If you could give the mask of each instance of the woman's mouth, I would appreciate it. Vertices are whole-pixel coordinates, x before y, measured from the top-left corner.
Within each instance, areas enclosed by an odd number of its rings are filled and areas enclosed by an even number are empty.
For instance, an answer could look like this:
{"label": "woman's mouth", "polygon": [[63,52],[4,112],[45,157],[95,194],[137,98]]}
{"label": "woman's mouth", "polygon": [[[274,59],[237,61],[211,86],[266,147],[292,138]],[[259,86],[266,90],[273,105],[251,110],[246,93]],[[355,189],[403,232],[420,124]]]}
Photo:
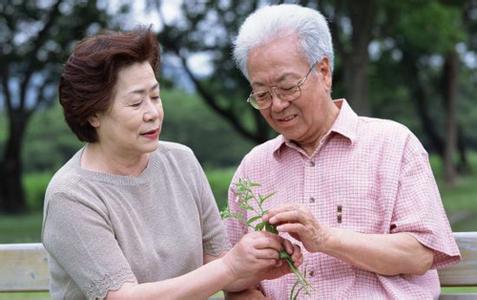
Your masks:
{"label": "woman's mouth", "polygon": [[157,140],[159,135],[159,129],[153,129],[155,130],[151,130],[143,133],[141,135],[151,140]]}

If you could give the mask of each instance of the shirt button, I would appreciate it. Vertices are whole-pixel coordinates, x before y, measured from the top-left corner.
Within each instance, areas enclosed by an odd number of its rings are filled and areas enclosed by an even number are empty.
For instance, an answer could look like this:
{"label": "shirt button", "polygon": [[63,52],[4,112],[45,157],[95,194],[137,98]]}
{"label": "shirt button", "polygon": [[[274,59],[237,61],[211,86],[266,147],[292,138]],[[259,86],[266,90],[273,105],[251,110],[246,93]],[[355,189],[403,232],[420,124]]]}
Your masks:
{"label": "shirt button", "polygon": [[310,271],[309,274],[310,277],[313,277],[315,273],[313,272],[315,271]]}
{"label": "shirt button", "polygon": [[314,197],[310,197],[309,200],[310,203],[314,203],[315,202],[315,198]]}
{"label": "shirt button", "polygon": [[314,167],[315,166],[315,162],[314,161],[310,161],[309,164],[309,166]]}

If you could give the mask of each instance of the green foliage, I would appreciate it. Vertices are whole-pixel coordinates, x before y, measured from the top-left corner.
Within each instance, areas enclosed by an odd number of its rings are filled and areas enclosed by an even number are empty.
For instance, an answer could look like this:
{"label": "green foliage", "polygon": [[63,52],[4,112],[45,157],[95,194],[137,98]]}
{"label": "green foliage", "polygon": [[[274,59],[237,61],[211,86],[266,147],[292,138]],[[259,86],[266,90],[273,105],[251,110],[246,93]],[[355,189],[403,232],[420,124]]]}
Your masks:
{"label": "green foliage", "polygon": [[414,51],[422,53],[445,53],[456,46],[456,44],[465,40],[465,31],[461,19],[461,7],[442,4],[437,1],[410,1],[400,3],[401,7],[400,21],[396,29],[408,42],[414,49]]}
{"label": "green foliage", "polygon": [[44,172],[42,173],[31,173],[23,176],[23,184],[25,188],[26,198],[28,209],[34,211],[41,211],[43,207],[44,197],[46,189],[50,180],[53,174],[48,172]]}
{"label": "green foliage", "polygon": [[69,128],[64,120],[62,109],[60,105],[57,103],[49,108],[38,111],[33,117],[26,133],[25,144],[22,155],[24,170],[26,173],[35,172],[50,172],[55,171],[61,167],[84,143],[80,142]]}
{"label": "green foliage", "polygon": [[8,216],[10,215],[0,215],[0,243],[13,243],[36,242],[40,242],[41,238],[41,233],[42,215],[41,211],[29,214]]}
{"label": "green foliage", "polygon": [[161,97],[163,104],[165,117],[160,139],[174,141],[182,143],[192,148],[198,158],[206,167],[229,166],[237,165],[243,156],[251,149],[252,145],[231,128],[229,124],[206,107],[196,95],[190,94],[180,90],[161,90]]}
{"label": "green foliage", "polygon": [[228,190],[229,186],[235,170],[235,168],[231,167],[229,168],[208,168],[205,170],[209,182],[215,197],[217,205],[219,210],[223,210],[227,206]]}
{"label": "green foliage", "polygon": [[7,292],[5,293],[0,293],[0,300],[49,300],[52,298],[51,297],[48,292]]}

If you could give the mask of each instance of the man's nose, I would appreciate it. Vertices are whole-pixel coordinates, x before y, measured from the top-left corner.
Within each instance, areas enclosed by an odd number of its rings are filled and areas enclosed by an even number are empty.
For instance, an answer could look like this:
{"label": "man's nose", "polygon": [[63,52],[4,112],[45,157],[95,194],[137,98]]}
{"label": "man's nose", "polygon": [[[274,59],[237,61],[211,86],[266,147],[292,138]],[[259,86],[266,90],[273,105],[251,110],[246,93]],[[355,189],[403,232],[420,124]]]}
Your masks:
{"label": "man's nose", "polygon": [[289,106],[289,101],[282,100],[275,90],[277,88],[273,87],[271,90],[270,94],[271,96],[271,107],[272,111],[277,112],[279,112]]}

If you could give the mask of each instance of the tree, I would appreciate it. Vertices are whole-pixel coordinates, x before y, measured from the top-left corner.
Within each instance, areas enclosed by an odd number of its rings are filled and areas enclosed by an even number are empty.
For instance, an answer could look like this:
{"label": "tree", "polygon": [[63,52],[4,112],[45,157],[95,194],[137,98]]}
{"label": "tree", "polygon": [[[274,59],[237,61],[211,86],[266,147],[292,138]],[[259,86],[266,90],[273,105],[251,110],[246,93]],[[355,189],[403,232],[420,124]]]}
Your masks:
{"label": "tree", "polygon": [[[162,30],[158,34],[158,38],[165,51],[177,57],[201,98],[213,111],[230,123],[232,127],[244,137],[256,143],[262,143],[270,137],[270,130],[258,111],[251,109],[245,101],[250,91],[249,84],[236,68],[231,56],[232,50],[232,37],[238,32],[238,28],[248,14],[258,7],[257,1],[184,1],[181,6],[182,18],[170,24],[166,23],[162,10],[162,0],[149,0],[148,9],[155,8],[159,13],[163,26]],[[197,75],[188,64],[190,57],[198,53],[206,53],[210,58],[210,62],[214,70],[208,77],[202,78]]]}
{"label": "tree", "polygon": [[1,83],[0,94],[0,103],[5,111],[8,119],[8,131],[0,166],[0,211],[11,213],[18,213],[26,210],[25,200],[21,183],[22,168],[21,155],[24,136],[28,123],[35,111],[52,103],[56,95],[56,86],[61,67],[72,47],[73,42],[89,33],[96,31],[105,25],[109,17],[106,11],[106,7],[100,9],[96,0],[78,1],[57,0],[50,6],[32,1],[7,1],[0,4],[0,79]]}
{"label": "tree", "polygon": [[[396,47],[392,50],[398,49],[402,55],[400,66],[403,70],[417,109],[423,127],[434,147],[441,156],[444,163],[444,178],[448,184],[452,184],[456,174],[456,165],[453,159],[457,148],[458,129],[457,118],[457,90],[459,58],[456,51],[456,45],[463,42],[465,38],[465,30],[463,26],[461,9],[464,3],[453,2],[451,6],[437,1],[429,0],[416,3],[393,3],[386,7],[389,17],[388,24],[394,24],[390,27],[394,30],[390,36],[395,42]],[[442,103],[442,115],[445,119],[442,126],[436,126],[437,122],[430,114],[436,107],[436,99]],[[443,64],[435,63],[442,60]]]}
{"label": "tree", "polygon": [[[446,162],[447,177],[450,181],[456,164],[452,160],[455,150],[459,149],[461,163],[465,164],[464,131],[459,127],[456,108],[458,95],[456,86],[458,81],[456,68],[460,63],[455,51],[456,45],[465,42],[465,35],[469,30],[462,26],[462,13],[472,2],[475,7],[475,0],[446,1],[442,0],[407,1],[375,0],[358,1],[328,0],[313,1],[301,0],[298,4],[318,8],[329,20],[337,55],[333,84],[335,95],[347,97],[355,110],[361,114],[379,116],[380,107],[376,106],[382,96],[375,91],[369,92],[370,76],[393,89],[399,87],[400,95],[390,95],[393,100],[382,104],[396,111],[403,102],[414,104],[425,140]],[[158,36],[166,51],[178,57],[185,71],[191,79],[205,103],[229,122],[244,136],[259,144],[270,135],[258,112],[245,107],[244,100],[249,90],[248,84],[234,67],[231,59],[232,41],[245,17],[265,1],[185,1],[182,6],[183,17],[170,24],[165,24]],[[187,63],[191,56],[197,52],[208,53],[213,71],[205,77],[198,77]],[[377,47],[379,54],[370,59],[370,47]],[[148,2],[161,12],[161,0]],[[439,104],[431,104],[431,99],[437,99]],[[436,66],[435,60],[446,62]],[[447,125],[438,123],[445,118]],[[283,1],[266,1],[270,3],[279,3]],[[399,77],[403,82],[395,81]],[[465,7],[464,2],[470,3]]]}

